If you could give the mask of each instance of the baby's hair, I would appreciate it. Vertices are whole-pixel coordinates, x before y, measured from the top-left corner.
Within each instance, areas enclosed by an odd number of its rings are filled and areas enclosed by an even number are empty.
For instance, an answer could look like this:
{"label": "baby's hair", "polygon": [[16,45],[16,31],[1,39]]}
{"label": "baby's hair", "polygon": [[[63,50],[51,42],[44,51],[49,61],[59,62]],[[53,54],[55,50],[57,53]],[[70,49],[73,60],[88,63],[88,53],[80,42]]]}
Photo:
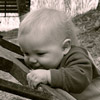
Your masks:
{"label": "baby's hair", "polygon": [[27,34],[31,31],[33,32],[33,36],[36,35],[38,35],[42,33],[40,32],[45,33],[43,32],[51,33],[51,36],[54,36],[52,37],[60,41],[61,39],[65,40],[63,39],[70,38],[72,40],[72,44],[77,45],[78,45],[77,34],[77,29],[74,24],[70,18],[71,18],[69,14],[65,14],[65,13],[54,9],[44,8],[34,11],[30,11],[23,20],[20,25],[19,29],[18,36]]}

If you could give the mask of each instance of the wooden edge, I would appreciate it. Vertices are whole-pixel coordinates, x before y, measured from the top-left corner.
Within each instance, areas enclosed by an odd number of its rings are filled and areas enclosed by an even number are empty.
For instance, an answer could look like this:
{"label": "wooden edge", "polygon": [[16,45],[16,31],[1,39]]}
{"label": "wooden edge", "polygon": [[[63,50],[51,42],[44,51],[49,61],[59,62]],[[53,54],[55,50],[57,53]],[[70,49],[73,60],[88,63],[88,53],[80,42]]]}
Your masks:
{"label": "wooden edge", "polygon": [[0,39],[0,46],[2,46],[2,47],[11,51],[20,55],[23,55],[22,50],[21,52],[20,47],[10,42],[8,42],[8,41],[1,38]]}
{"label": "wooden edge", "polygon": [[7,72],[10,72],[11,68],[13,64],[13,62],[9,61],[9,60],[2,57],[0,57],[0,70]]}
{"label": "wooden edge", "polygon": [[58,100],[56,99],[57,98],[53,99],[53,96],[45,92],[38,91],[30,88],[29,87],[20,85],[12,82],[1,79],[0,80],[0,89],[7,92],[17,95],[31,99],[37,100]]}

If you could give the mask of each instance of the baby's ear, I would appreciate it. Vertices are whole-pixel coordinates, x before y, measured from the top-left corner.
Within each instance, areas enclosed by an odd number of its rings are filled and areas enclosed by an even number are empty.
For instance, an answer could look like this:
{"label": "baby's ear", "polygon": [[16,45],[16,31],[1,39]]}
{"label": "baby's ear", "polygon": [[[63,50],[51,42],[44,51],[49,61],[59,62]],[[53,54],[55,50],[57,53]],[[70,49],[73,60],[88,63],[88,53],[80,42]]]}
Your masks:
{"label": "baby's ear", "polygon": [[66,55],[69,51],[71,47],[71,39],[65,39],[63,43],[63,54]]}

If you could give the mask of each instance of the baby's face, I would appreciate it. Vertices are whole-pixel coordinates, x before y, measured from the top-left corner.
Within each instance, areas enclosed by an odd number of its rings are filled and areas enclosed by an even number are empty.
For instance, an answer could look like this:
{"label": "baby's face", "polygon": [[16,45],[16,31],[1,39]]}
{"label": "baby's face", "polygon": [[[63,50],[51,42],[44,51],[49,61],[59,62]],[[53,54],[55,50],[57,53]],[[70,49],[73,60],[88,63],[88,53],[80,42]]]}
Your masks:
{"label": "baby's face", "polygon": [[19,38],[19,43],[24,54],[24,59],[27,65],[31,67],[33,69],[48,69],[57,68],[61,61],[63,57],[63,53],[62,46],[56,42],[55,41],[51,41],[53,40],[49,38],[51,37],[45,36],[43,36],[41,35],[37,37],[35,35],[35,37],[31,34],[27,34],[29,35],[25,35]]}

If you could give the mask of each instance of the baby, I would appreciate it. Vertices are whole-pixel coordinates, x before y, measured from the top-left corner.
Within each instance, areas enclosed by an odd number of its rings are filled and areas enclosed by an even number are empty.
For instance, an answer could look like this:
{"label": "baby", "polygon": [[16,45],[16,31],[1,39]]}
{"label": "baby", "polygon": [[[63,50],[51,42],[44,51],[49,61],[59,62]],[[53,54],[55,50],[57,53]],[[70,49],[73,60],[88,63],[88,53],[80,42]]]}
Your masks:
{"label": "baby", "polygon": [[63,12],[52,9],[47,8],[43,8],[38,10],[29,12],[25,18],[23,20],[20,25],[18,34],[18,38],[19,44],[24,55],[24,59],[27,65],[31,68],[30,73],[27,74],[27,80],[30,87],[37,87],[40,83],[45,84],[47,84],[54,88],[60,88],[70,93],[80,93],[90,84],[92,80],[100,75],[99,71],[98,70],[94,65],[91,59],[89,58],[87,50],[81,47],[77,46],[78,44],[76,36],[77,28],[76,28],[71,20],[69,15]]}

